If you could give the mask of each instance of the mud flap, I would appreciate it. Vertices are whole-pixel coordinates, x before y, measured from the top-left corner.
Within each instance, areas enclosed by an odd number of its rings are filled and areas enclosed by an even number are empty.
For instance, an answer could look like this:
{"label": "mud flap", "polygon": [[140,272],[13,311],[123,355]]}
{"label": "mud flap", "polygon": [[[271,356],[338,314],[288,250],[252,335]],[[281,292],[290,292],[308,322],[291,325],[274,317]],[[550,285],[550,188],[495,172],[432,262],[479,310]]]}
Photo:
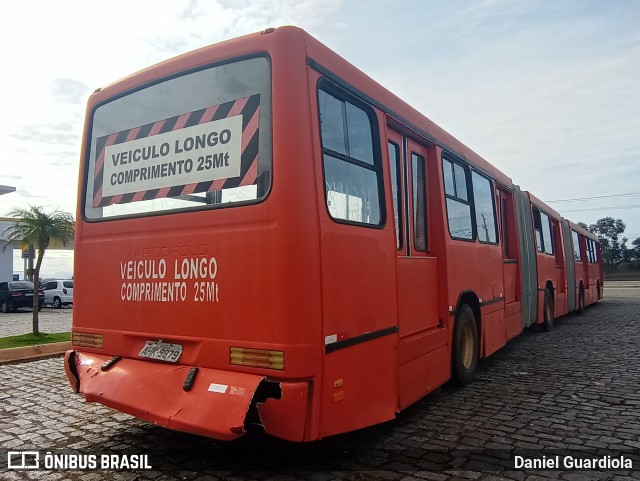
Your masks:
{"label": "mud flap", "polygon": [[[65,357],[65,369],[73,388],[76,379],[75,385],[88,402],[96,402],[167,428],[215,438],[222,440],[233,440],[245,434],[245,420],[258,385],[263,380],[263,376],[200,368],[190,390],[185,391],[183,385],[191,367],[164,363],[123,358],[108,370],[101,370],[101,366],[111,358],[106,356],[69,351]],[[77,375],[73,371],[74,363]]]}
{"label": "mud flap", "polygon": [[73,350],[69,350],[65,352],[64,359],[65,373],[69,382],[74,393],[79,393],[79,377],[77,372],[76,363],[76,356],[77,352]]}

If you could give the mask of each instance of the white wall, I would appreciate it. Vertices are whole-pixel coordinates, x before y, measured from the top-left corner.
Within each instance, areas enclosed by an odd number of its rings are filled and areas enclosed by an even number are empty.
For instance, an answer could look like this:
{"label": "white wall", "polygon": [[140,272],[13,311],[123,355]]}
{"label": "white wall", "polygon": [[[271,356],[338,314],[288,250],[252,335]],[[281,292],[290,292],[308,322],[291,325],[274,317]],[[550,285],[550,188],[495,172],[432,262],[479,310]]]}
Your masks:
{"label": "white wall", "polygon": [[11,281],[13,273],[13,249],[9,246],[4,252],[0,246],[0,281]]}
{"label": "white wall", "polygon": [[10,245],[3,251],[5,237],[4,232],[13,222],[6,218],[0,218],[0,281],[8,281],[12,280],[13,272],[13,246]]}

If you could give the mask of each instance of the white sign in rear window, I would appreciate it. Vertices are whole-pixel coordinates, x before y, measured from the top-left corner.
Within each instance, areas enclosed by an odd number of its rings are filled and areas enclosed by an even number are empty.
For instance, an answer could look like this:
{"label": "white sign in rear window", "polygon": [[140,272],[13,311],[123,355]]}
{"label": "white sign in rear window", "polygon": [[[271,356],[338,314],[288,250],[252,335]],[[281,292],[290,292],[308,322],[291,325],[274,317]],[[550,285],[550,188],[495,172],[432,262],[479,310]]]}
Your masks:
{"label": "white sign in rear window", "polygon": [[103,197],[143,192],[150,190],[237,177],[241,174],[242,114],[231,117],[114,145],[106,146],[105,151],[102,193]]}

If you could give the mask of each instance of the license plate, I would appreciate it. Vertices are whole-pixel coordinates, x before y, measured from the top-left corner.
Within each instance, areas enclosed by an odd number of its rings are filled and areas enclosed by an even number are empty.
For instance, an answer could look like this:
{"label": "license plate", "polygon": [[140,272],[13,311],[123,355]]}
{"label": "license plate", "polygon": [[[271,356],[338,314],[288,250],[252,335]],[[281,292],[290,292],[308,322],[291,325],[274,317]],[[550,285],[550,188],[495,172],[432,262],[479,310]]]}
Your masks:
{"label": "license plate", "polygon": [[147,341],[138,354],[141,357],[170,362],[177,362],[182,352],[182,345],[153,341]]}

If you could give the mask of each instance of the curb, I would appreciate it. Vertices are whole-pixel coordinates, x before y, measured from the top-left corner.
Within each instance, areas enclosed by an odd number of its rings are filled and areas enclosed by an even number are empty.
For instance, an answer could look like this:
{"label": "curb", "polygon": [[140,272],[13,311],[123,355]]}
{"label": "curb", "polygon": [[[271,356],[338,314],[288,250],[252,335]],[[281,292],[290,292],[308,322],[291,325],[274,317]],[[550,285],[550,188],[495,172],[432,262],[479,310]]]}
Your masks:
{"label": "curb", "polygon": [[53,343],[16,348],[2,349],[0,351],[0,365],[3,364],[15,362],[23,362],[58,356],[62,354],[67,350],[71,349],[71,342],[69,341],[63,342]]}

